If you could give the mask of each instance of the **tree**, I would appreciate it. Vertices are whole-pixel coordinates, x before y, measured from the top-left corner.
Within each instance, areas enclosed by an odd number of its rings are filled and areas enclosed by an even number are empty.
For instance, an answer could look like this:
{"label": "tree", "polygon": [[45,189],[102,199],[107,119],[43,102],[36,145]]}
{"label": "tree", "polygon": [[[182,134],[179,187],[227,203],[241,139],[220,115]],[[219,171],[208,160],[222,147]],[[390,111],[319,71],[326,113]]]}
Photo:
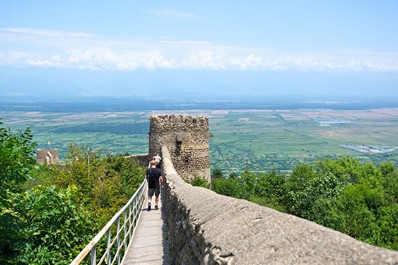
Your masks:
{"label": "tree", "polygon": [[190,180],[190,184],[193,186],[196,186],[201,187],[208,188],[210,187],[210,183],[204,178],[199,176],[195,176]]}
{"label": "tree", "polygon": [[398,170],[391,162],[381,163],[380,167],[382,183],[384,191],[385,191],[386,197],[390,204],[398,203]]}
{"label": "tree", "polygon": [[[34,157],[34,149],[36,144],[32,142],[32,136],[31,131],[28,127],[25,131],[12,132],[9,128],[0,127],[0,179],[1,183],[0,188],[0,205],[4,206],[8,203],[7,199],[9,194],[20,191],[21,184],[29,178],[29,172],[32,168],[35,162]],[[0,120],[0,125],[4,124]]]}
{"label": "tree", "polygon": [[329,172],[333,174],[337,178],[341,181],[345,183],[353,183],[357,181],[360,170],[361,165],[357,159],[350,157],[344,156],[339,159],[333,159],[335,160],[329,158],[322,161],[315,162],[315,170],[318,172]]}
{"label": "tree", "polygon": [[212,183],[212,189],[218,193],[237,198],[246,199],[265,206],[291,213],[347,234],[359,240],[378,246],[386,247],[391,249],[398,250],[398,171],[392,163],[382,163],[379,168],[370,163],[362,164],[355,158],[343,157],[335,160],[329,159],[311,164],[302,164],[294,168],[290,176],[279,174],[274,170],[266,174],[254,174],[246,170],[239,176],[230,177],[226,179],[215,179]]}
{"label": "tree", "polygon": [[279,174],[276,170],[271,170],[270,172],[266,173],[261,173],[257,175],[258,180],[258,184],[255,188],[255,193],[257,196],[266,197],[270,199],[270,201],[278,201],[279,199],[284,193],[285,176],[283,174]]}
{"label": "tree", "polygon": [[93,190],[94,180],[96,177],[93,171],[98,164],[98,160],[100,156],[97,152],[92,150],[90,151],[86,146],[80,147],[74,144],[70,144],[69,151],[66,157],[67,159],[64,167],[58,171],[55,181],[60,187],[65,188],[71,185],[76,186],[81,196],[82,202],[86,203],[88,199],[93,196]]}
{"label": "tree", "polygon": [[123,155],[114,156],[110,155],[107,155],[106,160],[109,166],[109,174],[119,174],[121,179],[121,183],[124,194],[129,198],[131,197],[141,184],[143,180],[146,173],[146,168],[140,165],[139,161],[135,159],[127,158]]}
{"label": "tree", "polygon": [[[17,214],[13,208],[13,202],[17,194],[21,189],[22,184],[29,178],[29,173],[34,164],[34,149],[36,145],[32,141],[32,136],[31,131],[29,128],[24,131],[13,132],[8,128],[0,127],[0,263],[4,263],[17,254],[13,250],[15,245],[18,240],[18,226],[16,220]],[[3,124],[0,119],[0,126]]]}
{"label": "tree", "polygon": [[357,239],[370,243],[375,243],[376,240],[372,237],[378,236],[379,232],[377,226],[376,220],[377,215],[368,207],[367,202],[369,198],[375,195],[378,197],[367,184],[359,184],[355,185],[349,185],[338,199],[338,207],[341,215],[344,215],[345,222],[343,226],[343,232]]}
{"label": "tree", "polygon": [[377,221],[378,226],[380,229],[380,236],[378,244],[380,246],[392,249],[398,251],[398,203],[394,203],[389,205],[380,207],[378,216]]}
{"label": "tree", "polygon": [[238,178],[229,178],[227,179],[221,178],[212,181],[212,190],[220,194],[236,198],[243,198],[247,199],[243,189],[242,190],[241,184]]}
{"label": "tree", "polygon": [[135,160],[127,159],[123,156],[108,156],[102,159],[97,151],[88,152],[87,148],[71,145],[66,163],[62,166],[34,166],[34,151],[35,145],[32,141],[32,137],[30,129],[14,132],[7,128],[0,127],[0,264],[68,264],[92,238],[95,234],[133,194],[142,182],[145,171]]}
{"label": "tree", "polygon": [[222,169],[217,168],[213,170],[211,175],[211,179],[213,180],[216,179],[223,178],[223,174],[221,170]]}
{"label": "tree", "polygon": [[17,246],[19,253],[17,259],[18,263],[31,264],[69,264],[74,257],[79,253],[95,234],[96,226],[88,213],[83,207],[79,206],[76,200],[77,196],[77,188],[72,186],[65,189],[58,189],[53,186],[47,187],[41,186],[37,186],[20,195],[16,208],[19,214],[20,240]]}
{"label": "tree", "polygon": [[285,188],[286,192],[283,200],[288,212],[300,216],[302,216],[303,213],[310,210],[309,200],[306,188],[310,180],[314,178],[315,174],[313,170],[313,167],[309,165],[301,164],[294,169],[291,175],[288,179],[285,184]]}
{"label": "tree", "polygon": [[271,170],[270,172],[257,174],[257,184],[254,190],[254,196],[250,200],[264,206],[270,207],[278,210],[284,212],[286,211],[284,206],[282,204],[282,199],[284,192],[285,187],[284,186],[286,177],[282,174],[280,174],[275,170]]}
{"label": "tree", "polygon": [[99,152],[95,150],[88,150],[85,146],[81,147],[72,144],[67,155],[67,160],[62,168],[52,167],[53,174],[49,174],[53,180],[49,182],[55,183],[57,187],[65,189],[70,186],[76,186],[79,202],[92,212],[96,222],[100,226],[105,225],[109,220],[128,200],[134,193],[143,181],[145,173],[145,168],[140,165],[138,161],[121,155],[112,156],[111,154],[101,157]]}

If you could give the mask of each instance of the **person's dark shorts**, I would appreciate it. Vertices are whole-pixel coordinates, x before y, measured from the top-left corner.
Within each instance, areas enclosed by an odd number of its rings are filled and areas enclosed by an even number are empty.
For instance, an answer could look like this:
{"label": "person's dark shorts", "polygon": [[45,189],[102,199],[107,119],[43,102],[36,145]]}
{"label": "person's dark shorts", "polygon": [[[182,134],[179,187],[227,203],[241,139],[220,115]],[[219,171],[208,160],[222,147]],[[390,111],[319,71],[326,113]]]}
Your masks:
{"label": "person's dark shorts", "polygon": [[151,197],[155,194],[156,197],[158,197],[160,193],[160,189],[156,188],[149,188],[148,191],[148,196]]}

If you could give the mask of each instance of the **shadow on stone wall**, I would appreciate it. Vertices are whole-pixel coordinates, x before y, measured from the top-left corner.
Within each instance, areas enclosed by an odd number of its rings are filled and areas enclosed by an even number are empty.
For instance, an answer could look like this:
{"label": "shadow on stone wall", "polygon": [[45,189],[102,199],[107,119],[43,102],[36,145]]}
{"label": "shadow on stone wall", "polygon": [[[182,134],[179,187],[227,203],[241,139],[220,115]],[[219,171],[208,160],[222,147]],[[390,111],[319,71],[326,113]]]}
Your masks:
{"label": "shadow on stone wall", "polygon": [[372,246],[354,239],[346,235],[306,220],[246,201],[219,195],[210,190],[198,187],[193,187],[182,180],[174,169],[167,146],[162,148],[163,168],[167,180],[163,205],[166,209],[170,238],[170,243],[174,252],[176,264],[339,264],[398,264],[398,252]]}

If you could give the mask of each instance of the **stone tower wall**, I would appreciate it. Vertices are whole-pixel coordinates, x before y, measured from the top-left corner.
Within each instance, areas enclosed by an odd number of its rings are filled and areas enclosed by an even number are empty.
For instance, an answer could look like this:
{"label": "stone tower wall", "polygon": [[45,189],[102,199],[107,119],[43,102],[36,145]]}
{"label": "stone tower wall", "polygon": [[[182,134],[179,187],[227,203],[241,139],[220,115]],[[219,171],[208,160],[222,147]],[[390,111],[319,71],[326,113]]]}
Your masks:
{"label": "stone tower wall", "polygon": [[157,155],[161,155],[161,148],[166,145],[169,150],[174,166],[178,173],[185,179],[190,179],[195,176],[203,177],[210,180],[210,163],[208,139],[209,135],[208,117],[197,117],[177,115],[152,115],[150,119],[149,146],[149,158],[153,157]]}
{"label": "stone tower wall", "polygon": [[39,164],[53,164],[58,163],[59,160],[58,149],[37,149],[37,155],[36,162]]}

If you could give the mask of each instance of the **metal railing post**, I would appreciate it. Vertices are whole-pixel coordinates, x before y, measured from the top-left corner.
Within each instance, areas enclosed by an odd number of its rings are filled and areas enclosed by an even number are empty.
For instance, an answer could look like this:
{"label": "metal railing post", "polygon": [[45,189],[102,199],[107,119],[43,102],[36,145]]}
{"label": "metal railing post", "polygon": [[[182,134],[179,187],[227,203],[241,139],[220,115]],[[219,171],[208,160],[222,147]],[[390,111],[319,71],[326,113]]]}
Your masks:
{"label": "metal railing post", "polygon": [[[134,236],[136,226],[141,215],[141,211],[142,203],[145,198],[143,198],[148,182],[144,181],[125,206],[116,213],[111,219],[91,241],[86,246],[70,264],[71,265],[77,265],[81,263],[91,251],[91,265],[101,264],[104,262],[110,265],[115,263],[120,264],[127,253],[127,249],[130,245]],[[107,247],[104,253],[99,247],[99,259],[97,264],[97,245],[106,233],[107,238],[106,243]],[[120,218],[123,213],[124,217],[123,229],[121,231]],[[116,224],[116,234],[112,237],[112,229]],[[112,248],[116,247],[114,256],[112,259]],[[120,239],[122,232],[123,234],[122,245]],[[127,230],[127,219],[130,224]],[[128,212],[129,216],[126,216]]]}
{"label": "metal railing post", "polygon": [[[128,217],[129,223],[129,227],[128,231],[130,232],[128,232],[129,236],[129,243],[132,237],[132,207],[130,203],[129,208],[129,213]],[[134,198],[133,202],[133,204],[135,200]]]}
{"label": "metal railing post", "polygon": [[[120,243],[120,215],[117,220],[117,230],[116,228],[117,234],[117,241],[116,245],[117,245],[116,249],[117,253],[119,251]],[[118,253],[117,256],[117,264],[119,265],[120,263],[120,253]]]}
{"label": "metal railing post", "polygon": [[91,263],[92,265],[96,265],[96,246],[95,244],[91,251]]}
{"label": "metal railing post", "polygon": [[107,257],[107,263],[108,265],[111,264],[112,259],[111,246],[111,230],[109,227],[107,234],[107,252],[108,250]]}
{"label": "metal railing post", "polygon": [[126,228],[127,222],[127,218],[126,213],[127,215],[127,208],[124,213],[124,221],[123,226],[124,234],[123,239],[124,249],[124,253],[127,253],[127,243],[126,238],[128,239],[127,229]]}

